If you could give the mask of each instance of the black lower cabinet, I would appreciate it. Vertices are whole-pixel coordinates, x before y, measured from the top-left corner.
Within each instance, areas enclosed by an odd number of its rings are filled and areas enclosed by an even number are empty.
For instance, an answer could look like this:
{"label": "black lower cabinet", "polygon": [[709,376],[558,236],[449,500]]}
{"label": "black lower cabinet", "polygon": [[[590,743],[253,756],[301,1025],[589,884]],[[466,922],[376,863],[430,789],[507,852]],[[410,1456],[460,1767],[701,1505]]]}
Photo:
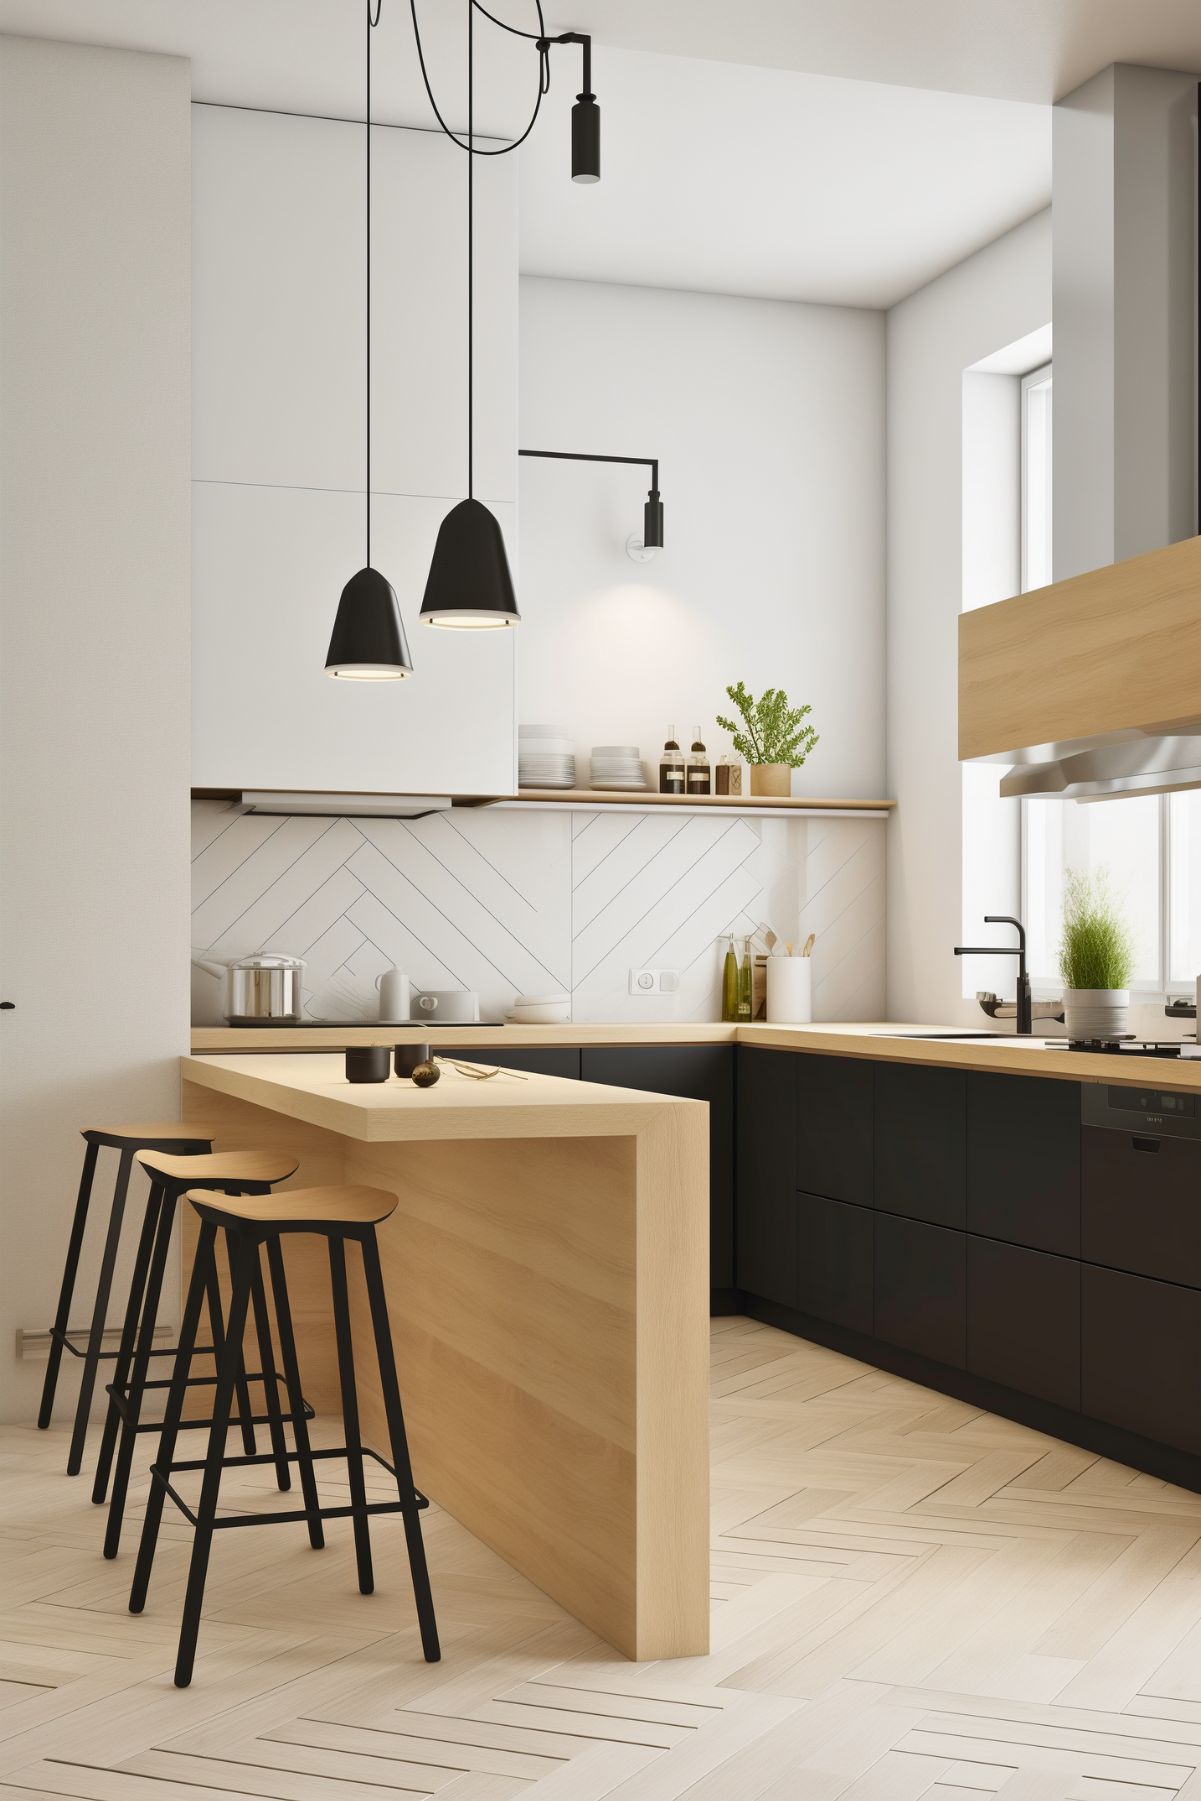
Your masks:
{"label": "black lower cabinet", "polygon": [[1081,1128],[1079,1087],[1073,1081],[973,1072],[966,1075],[966,1129],[967,1229],[976,1234],[1072,1258],[1080,1257]]}
{"label": "black lower cabinet", "polygon": [[873,1253],[875,1216],[872,1209],[803,1193],[797,1195],[798,1270],[797,1305],[808,1315],[866,1335],[873,1332]]}
{"label": "black lower cabinet", "polygon": [[874,1271],[874,1326],[876,1337],[954,1368],[963,1368],[965,1361],[966,1280],[965,1234],[910,1219],[877,1212],[875,1220]]}
{"label": "black lower cabinet", "polygon": [[710,1143],[710,1285],[713,1290],[728,1290],[734,1287],[734,1047],[726,1045],[699,1046],[625,1046],[585,1047],[575,1054],[579,1063],[575,1072],[587,1081],[703,1101],[708,1104]]}
{"label": "black lower cabinet", "polygon": [[579,1079],[581,1052],[577,1047],[551,1046],[482,1047],[478,1046],[443,1048],[435,1041],[430,1045],[435,1054],[463,1061],[569,1079]]}
{"label": "black lower cabinet", "polygon": [[736,1241],[735,1274],[737,1287],[752,1296],[794,1309],[798,1308],[799,1205],[795,1182],[796,1138],[796,1074],[794,1057],[788,1053],[739,1046],[736,1067],[737,1113]]}
{"label": "black lower cabinet", "polygon": [[1201,1291],[1087,1264],[1082,1266],[1082,1411],[1088,1416],[1196,1455],[1201,1451]]}
{"label": "black lower cabinet", "polygon": [[968,1234],[966,1239],[967,1297],[966,1368],[973,1374],[1076,1412],[1080,1407],[1081,1377],[1080,1331],[1081,1321],[1080,1264],[1074,1260]]}
{"label": "black lower cabinet", "polygon": [[874,1204],[884,1211],[962,1230],[965,1225],[965,1084],[963,1071],[883,1062],[877,1067],[875,1086]]}
{"label": "black lower cabinet", "polygon": [[789,1057],[797,1087],[797,1152],[796,1185],[798,1190],[870,1207],[873,1197],[873,1131],[875,1066],[871,1060],[835,1057],[805,1053]]}

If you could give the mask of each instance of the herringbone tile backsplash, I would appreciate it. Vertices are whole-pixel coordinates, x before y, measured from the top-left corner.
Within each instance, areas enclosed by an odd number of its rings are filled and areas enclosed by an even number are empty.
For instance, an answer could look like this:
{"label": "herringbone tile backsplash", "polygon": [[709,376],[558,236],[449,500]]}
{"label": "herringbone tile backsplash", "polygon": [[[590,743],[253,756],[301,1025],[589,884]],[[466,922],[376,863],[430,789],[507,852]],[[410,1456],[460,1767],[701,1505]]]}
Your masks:
{"label": "herringbone tile backsplash", "polygon": [[[376,976],[396,964],[418,988],[471,988],[480,992],[481,1017],[500,1019],[516,995],[568,990],[577,1022],[717,1019],[723,933],[750,931],[762,919],[796,942],[814,930],[814,1013],[819,1019],[879,1018],[884,1006],[884,822],[850,818],[768,819],[591,812],[460,809],[413,821],[244,815],[219,801],[193,804],[193,952],[219,960],[260,949],[305,957],[306,1013],[315,1019],[360,1020],[377,1017]],[[628,994],[628,970],[645,966],[676,969],[681,979],[678,994],[648,999]],[[221,987],[211,975],[193,971],[193,1012],[197,1024],[220,1021]]]}

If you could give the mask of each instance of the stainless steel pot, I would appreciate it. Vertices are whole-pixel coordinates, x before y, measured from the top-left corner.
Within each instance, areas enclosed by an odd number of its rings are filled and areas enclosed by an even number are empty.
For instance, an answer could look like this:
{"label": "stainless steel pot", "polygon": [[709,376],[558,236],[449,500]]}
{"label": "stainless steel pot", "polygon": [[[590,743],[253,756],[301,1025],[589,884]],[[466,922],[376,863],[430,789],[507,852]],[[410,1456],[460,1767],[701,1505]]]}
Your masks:
{"label": "stainless steel pot", "polygon": [[225,980],[224,1017],[229,1024],[296,1023],[302,1019],[304,960],[283,955],[256,953],[221,964],[204,958],[193,957],[196,965]]}

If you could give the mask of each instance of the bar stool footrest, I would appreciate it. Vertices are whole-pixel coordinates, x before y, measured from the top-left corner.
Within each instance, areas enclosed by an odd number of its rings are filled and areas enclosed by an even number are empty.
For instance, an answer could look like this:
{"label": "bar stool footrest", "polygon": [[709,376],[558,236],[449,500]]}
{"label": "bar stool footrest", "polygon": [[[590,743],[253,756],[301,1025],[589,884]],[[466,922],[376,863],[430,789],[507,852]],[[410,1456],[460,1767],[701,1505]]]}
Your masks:
{"label": "bar stool footrest", "polygon": [[[48,1337],[77,1358],[84,1359],[88,1355],[86,1343],[82,1350],[73,1340],[66,1329],[61,1329],[53,1325],[48,1328]],[[177,1348],[175,1345],[151,1347],[148,1354],[152,1357],[175,1356]],[[97,1355],[98,1361],[113,1361],[121,1355],[119,1349],[98,1351]],[[201,1345],[196,1348],[193,1354],[197,1356],[214,1354],[213,1347]]]}
{"label": "bar stool footrest", "polygon": [[[173,1461],[165,1470],[156,1464],[150,1467],[150,1478],[161,1487],[193,1527],[199,1524],[196,1514],[173,1486],[170,1477],[178,1472],[203,1472],[207,1467],[207,1459]],[[211,1522],[213,1530],[273,1523],[307,1523],[311,1515],[302,1509],[234,1515],[216,1518]],[[410,1500],[368,1503],[365,1511],[369,1516],[428,1509],[430,1501],[422,1492],[414,1488]],[[273,1452],[227,1456],[221,1462],[221,1470],[259,1465],[275,1465],[278,1460]],[[313,1462],[347,1458],[349,1446],[312,1449],[309,1454]],[[319,1507],[314,1513],[322,1519],[353,1518],[354,1509],[349,1505]],[[393,1465],[378,1452],[364,1446],[361,1454],[382,1466],[399,1484],[399,1478]],[[285,1462],[298,1462],[300,1454],[294,1451],[285,1453]]]}
{"label": "bar stool footrest", "polygon": [[[237,1414],[231,1414],[229,1428],[231,1432],[245,1425],[296,1424],[297,1415],[289,1411],[278,1415],[252,1414],[247,1421]],[[129,1389],[107,1384],[104,1391],[110,1396],[114,1411],[124,1420],[129,1420]],[[188,1418],[179,1420],[179,1429],[211,1429],[212,1418]],[[143,1421],[139,1420],[134,1427],[136,1433],[161,1432],[163,1423],[159,1420]],[[142,1395],[153,1389],[171,1389],[172,1378],[149,1380],[142,1385]],[[200,1376],[187,1378],[185,1387],[215,1386],[216,1376]],[[313,1404],[302,1396],[302,1417],[307,1422],[317,1417]],[[247,1372],[246,1381],[265,1381],[262,1372]],[[277,1461],[273,1455],[268,1461]]]}

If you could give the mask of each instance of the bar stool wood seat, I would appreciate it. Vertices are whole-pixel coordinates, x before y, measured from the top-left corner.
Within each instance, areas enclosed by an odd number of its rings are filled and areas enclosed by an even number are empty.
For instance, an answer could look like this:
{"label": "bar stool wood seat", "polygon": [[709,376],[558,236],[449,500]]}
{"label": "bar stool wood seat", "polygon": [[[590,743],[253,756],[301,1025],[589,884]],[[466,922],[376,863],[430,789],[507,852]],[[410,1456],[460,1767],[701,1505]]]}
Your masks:
{"label": "bar stool wood seat", "polygon": [[[398,1512],[402,1514],[423,1654],[427,1662],[439,1661],[440,1648],[419,1517],[429,1502],[414,1486],[375,1230],[397,1207],[395,1195],[366,1187],[329,1185],[274,1194],[230,1196],[194,1189],[186,1195],[201,1219],[199,1235],[130,1597],[130,1612],[140,1613],[145,1606],[164,1503],[168,1494],[193,1525],[194,1533],[175,1674],[176,1686],[186,1687],[191,1680],[212,1538],[217,1529],[305,1521],[312,1547],[323,1547],[325,1519],[352,1518],[359,1589],[369,1595],[374,1587],[368,1516]],[[226,1456],[226,1443],[239,1366],[241,1340],[252,1303],[261,1247],[268,1259],[295,1446],[287,1460],[297,1464],[304,1507],[286,1512],[217,1516],[222,1470],[270,1462],[274,1454]],[[286,1233],[312,1233],[327,1239],[345,1443],[338,1448],[311,1449],[301,1398],[281,1242]],[[231,1269],[231,1288],[206,1455],[201,1460],[175,1461],[175,1450],[201,1309],[215,1274],[215,1245],[219,1233],[224,1236]],[[361,1443],[345,1254],[347,1239],[360,1245],[392,1461]],[[351,1505],[321,1505],[313,1465],[324,1459],[346,1460]],[[363,1458],[377,1461],[397,1481],[397,1501],[367,1503]],[[177,1472],[203,1472],[197,1508],[189,1507],[172,1484]]]}
{"label": "bar stool wood seat", "polygon": [[[212,1126],[197,1121],[158,1121],[118,1125],[93,1125],[82,1129],[86,1150],[63,1269],[37,1423],[40,1430],[50,1426],[64,1349],[84,1361],[67,1462],[67,1474],[76,1476],[81,1468],[89,1418],[99,1364],[119,1358],[119,1352],[102,1349],[131,1173],[137,1151],[151,1147],[183,1156],[210,1152],[214,1134]],[[70,1334],[70,1313],[86,1230],[100,1149],[113,1149],[120,1153],[86,1343],[81,1349]]]}
{"label": "bar stool wood seat", "polygon": [[[271,1184],[287,1180],[299,1168],[299,1158],[287,1151],[239,1150],[176,1156],[171,1149],[143,1148],[134,1159],[148,1174],[151,1186],[113,1376],[92,1493],[94,1503],[110,1502],[103,1550],[106,1558],[116,1558],[138,1433],[157,1430],[157,1422],[142,1422],[141,1414],[147,1391],[169,1389],[170,1379],[149,1379],[155,1330],[179,1199],[186,1189],[268,1195]],[[290,1488],[290,1480],[270,1325],[257,1258],[251,1286],[260,1368],[247,1372],[240,1347],[235,1382],[238,1401],[237,1421],[246,1453],[256,1451],[255,1424],[269,1426],[280,1489]],[[224,1342],[219,1281],[214,1267],[206,1292],[212,1343],[199,1349],[219,1362]],[[250,1382],[263,1383],[264,1412],[256,1416],[250,1400]],[[188,1387],[216,1387],[217,1376],[189,1375]],[[212,1421],[202,1416],[182,1422],[189,1428],[207,1428]],[[111,1497],[107,1495],[110,1470],[113,1476]]]}

